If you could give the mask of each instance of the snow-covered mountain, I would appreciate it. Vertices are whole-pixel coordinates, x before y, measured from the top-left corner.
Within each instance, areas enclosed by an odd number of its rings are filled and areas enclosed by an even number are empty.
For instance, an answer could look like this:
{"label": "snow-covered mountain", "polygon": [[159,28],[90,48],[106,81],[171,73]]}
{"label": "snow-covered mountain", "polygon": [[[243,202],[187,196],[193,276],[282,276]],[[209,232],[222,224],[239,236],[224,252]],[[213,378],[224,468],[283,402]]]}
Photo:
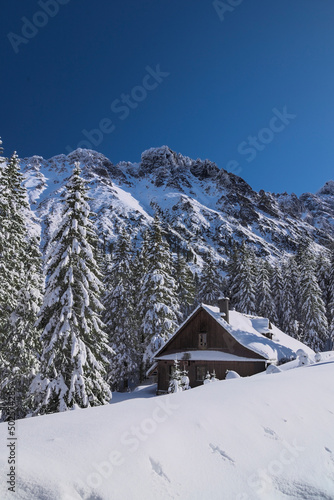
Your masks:
{"label": "snow-covered mountain", "polygon": [[[158,498],[162,500],[250,500],[319,499],[330,500],[334,498],[334,412],[333,389],[334,361],[332,353],[322,353],[320,361],[312,365],[295,368],[295,361],[282,366],[283,372],[215,382],[184,392],[142,400],[141,391],[131,394],[135,399],[104,406],[21,420],[16,423],[17,440],[14,445],[17,461],[15,472],[15,493],[8,490],[5,478],[0,482],[0,496],[2,500],[17,498],[24,500],[154,500]],[[3,479],[10,471],[7,459],[10,453],[7,423],[1,423],[0,474]]]}
{"label": "snow-covered mountain", "polygon": [[19,160],[27,179],[26,184],[33,209],[42,222],[43,234],[46,235],[45,229],[52,230],[57,223],[60,211],[59,197],[64,188],[64,181],[69,175],[76,161],[80,162],[84,176],[89,183],[92,208],[98,215],[96,223],[101,237],[106,243],[115,241],[122,226],[130,227],[133,238],[144,227],[151,223],[155,210],[159,210],[173,248],[187,248],[196,256],[198,264],[211,246],[217,258],[223,258],[232,242],[244,240],[253,245],[258,255],[275,257],[295,250],[300,242],[313,242],[320,247],[332,248],[334,241],[334,181],[329,181],[316,194],[306,193],[298,197],[293,194],[275,194],[262,191],[256,192],[241,178],[218,167],[209,160],[194,160],[174,152],[166,146],[146,150],[142,155],[140,163],[121,162],[115,165],[103,155],[91,150],[78,149],[67,156],[61,155],[46,160],[38,156]]}

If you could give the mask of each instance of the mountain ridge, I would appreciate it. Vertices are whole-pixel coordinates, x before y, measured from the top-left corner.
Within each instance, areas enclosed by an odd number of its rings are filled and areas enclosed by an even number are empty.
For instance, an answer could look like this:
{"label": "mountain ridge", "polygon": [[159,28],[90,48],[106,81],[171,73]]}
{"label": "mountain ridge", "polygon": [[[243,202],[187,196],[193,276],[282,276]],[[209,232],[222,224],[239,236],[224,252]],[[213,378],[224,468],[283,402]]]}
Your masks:
{"label": "mountain ridge", "polygon": [[316,251],[334,248],[334,181],[329,181],[315,193],[305,193],[300,196],[284,193],[257,192],[242,178],[219,167],[210,160],[193,159],[173,151],[167,145],[156,148],[151,148],[143,152],[139,163],[121,161],[116,164],[102,154],[92,150],[78,149],[67,155],[61,154],[46,160],[38,155],[20,160],[31,205],[42,226],[42,240],[47,239],[59,220],[61,208],[59,199],[66,179],[70,174],[75,162],[80,161],[83,177],[87,180],[92,200],[92,208],[97,214],[96,225],[101,239],[107,244],[114,242],[123,225],[130,230],[133,237],[150,224],[156,210],[158,210],[175,249],[189,247],[198,262],[212,249],[217,260],[224,259],[233,242],[245,240],[254,248],[257,254],[273,259],[295,251],[301,243],[310,242]]}

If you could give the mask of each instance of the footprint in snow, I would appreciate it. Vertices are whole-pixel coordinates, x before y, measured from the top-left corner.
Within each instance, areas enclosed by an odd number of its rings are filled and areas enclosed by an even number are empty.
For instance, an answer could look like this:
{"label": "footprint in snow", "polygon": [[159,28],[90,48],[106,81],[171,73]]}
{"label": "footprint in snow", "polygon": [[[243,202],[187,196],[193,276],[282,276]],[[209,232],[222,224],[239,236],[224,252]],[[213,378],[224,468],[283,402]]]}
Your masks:
{"label": "footprint in snow", "polygon": [[211,443],[209,445],[213,453],[217,453],[225,460],[227,460],[234,465],[235,463],[235,462],[226,452],[222,450],[217,446],[216,446]]}
{"label": "footprint in snow", "polygon": [[277,434],[271,429],[267,427],[264,427],[264,430],[266,434],[265,435],[269,438],[276,440],[279,440],[279,438]]}
{"label": "footprint in snow", "polygon": [[154,472],[159,475],[159,476],[165,478],[170,484],[170,481],[167,475],[164,473],[160,464],[150,457],[149,456],[150,463],[151,461],[151,466]]}
{"label": "footprint in snow", "polygon": [[[324,461],[324,466],[325,466],[327,470],[327,474],[333,479],[334,479],[334,457],[333,453],[329,448],[325,447],[324,448],[327,453],[329,453],[329,457],[328,459]],[[328,458],[328,455],[327,456]]]}
{"label": "footprint in snow", "polygon": [[334,455],[333,453],[329,448],[325,447],[325,449],[330,455],[331,462],[334,463]]}

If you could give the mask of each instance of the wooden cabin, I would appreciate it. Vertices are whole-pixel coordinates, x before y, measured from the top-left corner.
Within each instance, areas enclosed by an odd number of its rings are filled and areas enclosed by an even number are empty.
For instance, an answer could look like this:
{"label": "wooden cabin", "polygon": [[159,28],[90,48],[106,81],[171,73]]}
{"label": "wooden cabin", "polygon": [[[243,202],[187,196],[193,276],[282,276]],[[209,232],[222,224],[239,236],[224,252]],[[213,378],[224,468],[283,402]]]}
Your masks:
{"label": "wooden cabin", "polygon": [[272,326],[268,319],[244,315],[235,311],[229,311],[229,300],[225,298],[219,300],[219,308],[202,304],[198,307],[178,329],[175,333],[154,356],[155,363],[149,371],[147,375],[157,375],[157,394],[167,393],[175,358],[178,359],[180,368],[187,370],[191,388],[202,385],[207,373],[214,373],[219,380],[225,379],[227,370],[233,370],[243,377],[252,375],[263,371],[267,368],[268,364],[275,363],[283,358],[293,358],[297,349],[305,346]]}

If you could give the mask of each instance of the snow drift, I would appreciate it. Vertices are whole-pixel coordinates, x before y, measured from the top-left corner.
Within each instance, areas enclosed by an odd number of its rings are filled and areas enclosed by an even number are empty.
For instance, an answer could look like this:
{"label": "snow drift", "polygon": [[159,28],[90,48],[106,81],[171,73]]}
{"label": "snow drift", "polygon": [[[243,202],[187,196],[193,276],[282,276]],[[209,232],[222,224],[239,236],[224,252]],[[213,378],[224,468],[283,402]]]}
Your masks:
{"label": "snow drift", "polygon": [[8,471],[6,442],[7,438],[7,423],[0,424],[1,446],[0,457],[1,499],[96,500],[129,500],[184,499],[237,500],[302,498],[307,499],[334,499],[334,402],[333,393],[334,357],[323,353],[320,361],[311,365],[294,368],[297,362],[287,363],[281,373],[226,380],[181,393],[147,399],[134,399],[102,407],[74,411],[17,421],[17,468],[16,495],[8,491],[4,479]]}

